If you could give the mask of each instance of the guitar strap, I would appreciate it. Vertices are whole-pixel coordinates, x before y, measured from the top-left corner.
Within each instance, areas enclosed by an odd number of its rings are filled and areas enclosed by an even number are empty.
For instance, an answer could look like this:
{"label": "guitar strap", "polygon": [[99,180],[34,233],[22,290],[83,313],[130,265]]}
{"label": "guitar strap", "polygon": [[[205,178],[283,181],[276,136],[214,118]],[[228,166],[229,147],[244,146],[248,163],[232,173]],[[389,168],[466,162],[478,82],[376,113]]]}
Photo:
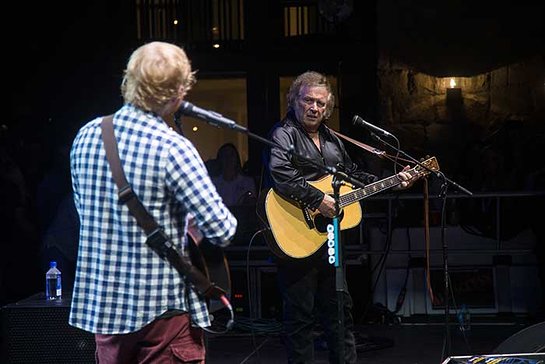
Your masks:
{"label": "guitar strap", "polygon": [[380,158],[386,158],[398,164],[399,164],[399,161],[411,162],[410,160],[397,156],[391,155],[382,150],[373,147],[349,137],[329,127],[328,128],[330,131],[339,137],[346,140],[359,147],[371,153],[376,155]]}
{"label": "guitar strap", "polygon": [[329,127],[328,128],[329,130],[339,137],[340,137],[362,148],[369,152],[377,155],[380,157],[385,156],[386,152],[370,146],[364,143],[351,138]]}
{"label": "guitar strap", "polygon": [[118,189],[118,197],[120,203],[127,205],[131,214],[135,217],[137,223],[145,232],[147,236],[146,242],[161,258],[166,259],[176,268],[181,275],[185,275],[194,285],[199,293],[207,298],[224,300],[225,291],[213,283],[200,271],[193,265],[188,257],[182,255],[175,249],[168,236],[163,229],[148,212],[134,192],[131,186],[127,180],[120,162],[113,126],[113,114],[103,118],[101,124],[101,134],[104,144],[107,159],[110,165],[113,177]]}

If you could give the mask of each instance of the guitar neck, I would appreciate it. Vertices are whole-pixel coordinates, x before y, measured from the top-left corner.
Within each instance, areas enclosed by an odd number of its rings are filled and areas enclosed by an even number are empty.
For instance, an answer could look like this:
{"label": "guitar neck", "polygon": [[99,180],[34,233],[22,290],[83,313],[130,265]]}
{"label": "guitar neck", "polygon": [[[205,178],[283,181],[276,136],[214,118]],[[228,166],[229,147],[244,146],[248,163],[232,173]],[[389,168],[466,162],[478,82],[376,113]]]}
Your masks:
{"label": "guitar neck", "polygon": [[[359,188],[347,193],[340,196],[339,204],[341,208],[383,191],[394,187],[398,185],[402,182],[397,175],[393,175],[382,180],[374,182],[365,186],[364,188]],[[414,169],[412,169],[406,172],[412,176],[415,176],[418,172]]]}

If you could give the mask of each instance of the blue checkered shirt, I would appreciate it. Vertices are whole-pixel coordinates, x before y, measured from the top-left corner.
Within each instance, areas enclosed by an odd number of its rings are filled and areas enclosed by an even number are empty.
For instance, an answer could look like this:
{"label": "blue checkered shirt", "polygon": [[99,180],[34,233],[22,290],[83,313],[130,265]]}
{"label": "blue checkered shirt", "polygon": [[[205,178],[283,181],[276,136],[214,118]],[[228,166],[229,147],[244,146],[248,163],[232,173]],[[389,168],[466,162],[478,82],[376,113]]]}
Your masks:
{"label": "blue checkered shirt", "polygon": [[[71,149],[70,162],[75,203],[80,217],[80,237],[74,288],[69,320],[71,325],[93,333],[106,334],[118,334],[135,332],[169,310],[179,310],[190,313],[194,325],[205,327],[210,325],[206,303],[196,292],[193,286],[167,261],[160,258],[146,243],[146,236],[126,206],[118,202],[117,188],[105,155],[100,126],[101,118],[97,118],[84,125],[76,135]],[[114,128],[122,166],[129,183],[142,203],[168,235],[176,248],[184,254],[188,255],[186,238],[188,211],[193,216],[201,232],[212,244],[227,246],[236,232],[237,221],[223,203],[212,182],[200,156],[191,142],[171,129],[160,117],[127,104],[114,115]]]}

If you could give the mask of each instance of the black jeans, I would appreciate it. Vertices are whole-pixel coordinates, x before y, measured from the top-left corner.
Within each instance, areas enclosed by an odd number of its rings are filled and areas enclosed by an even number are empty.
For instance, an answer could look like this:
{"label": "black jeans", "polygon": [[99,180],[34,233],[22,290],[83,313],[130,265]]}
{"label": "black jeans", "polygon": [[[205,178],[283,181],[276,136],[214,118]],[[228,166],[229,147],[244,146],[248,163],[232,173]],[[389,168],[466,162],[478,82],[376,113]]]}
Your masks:
{"label": "black jeans", "polygon": [[289,363],[314,363],[314,349],[313,330],[318,317],[326,335],[330,363],[355,363],[357,358],[354,334],[353,336],[352,300],[347,288],[346,280],[343,276],[344,284],[343,302],[344,310],[344,361],[339,359],[339,342],[338,338],[339,330],[337,296],[335,284],[335,267],[327,263],[327,258],[312,258],[278,263],[278,278],[279,288],[283,301],[283,330],[282,337],[287,351]]}

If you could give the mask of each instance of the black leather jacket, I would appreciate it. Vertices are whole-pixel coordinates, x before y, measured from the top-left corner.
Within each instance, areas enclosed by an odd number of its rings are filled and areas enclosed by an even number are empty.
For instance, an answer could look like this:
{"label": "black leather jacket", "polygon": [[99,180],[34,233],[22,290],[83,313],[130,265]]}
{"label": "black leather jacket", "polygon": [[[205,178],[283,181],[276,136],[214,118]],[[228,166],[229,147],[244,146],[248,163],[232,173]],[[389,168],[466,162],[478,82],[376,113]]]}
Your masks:
{"label": "black leather jacket", "polygon": [[[296,118],[293,113],[289,113],[277,128],[272,131],[271,137],[274,142],[286,148],[293,146],[295,152],[311,159],[325,166],[331,166],[341,170],[365,183],[370,183],[377,180],[376,176],[358,169],[357,165],[353,163],[340,139],[335,135],[323,124],[319,127],[319,134],[321,146],[321,153]],[[323,192],[309,184],[308,181],[315,181],[325,176],[324,171],[318,168],[311,163],[277,148],[272,148],[270,158],[270,172],[276,192],[285,198],[306,207],[313,209],[318,208],[324,196]]]}

